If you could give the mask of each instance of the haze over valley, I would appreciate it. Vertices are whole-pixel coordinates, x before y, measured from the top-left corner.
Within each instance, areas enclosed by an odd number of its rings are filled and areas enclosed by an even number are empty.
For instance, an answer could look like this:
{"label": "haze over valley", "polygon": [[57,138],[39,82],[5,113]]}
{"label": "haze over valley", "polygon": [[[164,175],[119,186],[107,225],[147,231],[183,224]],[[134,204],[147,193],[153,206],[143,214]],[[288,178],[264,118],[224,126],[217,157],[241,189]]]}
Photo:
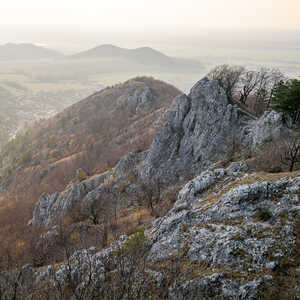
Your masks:
{"label": "haze over valley", "polygon": [[121,48],[113,45],[103,45],[72,55],[65,55],[60,52],[31,44],[22,43],[18,44],[11,43],[0,46],[0,63],[1,67],[0,76],[0,95],[2,110],[5,114],[1,119],[1,138],[3,143],[13,136],[17,130],[23,128],[25,124],[29,125],[33,121],[51,116],[68,106],[82,99],[103,87],[113,85],[133,77],[145,74],[171,82],[183,90],[189,87],[199,74],[204,72],[204,67],[199,60],[183,59],[170,57],[154,49],[147,47],[132,49]]}
{"label": "haze over valley", "polygon": [[[77,101],[106,86],[110,86],[136,76],[143,75],[152,76],[170,83],[183,91],[188,91],[197,79],[202,77],[210,71],[214,66],[225,63],[241,65],[254,69],[264,66],[279,69],[288,76],[296,77],[300,70],[299,50],[300,48],[299,31],[275,31],[257,32],[221,30],[210,30],[189,36],[179,36],[178,41],[171,37],[166,35],[164,42],[152,38],[153,42],[159,48],[144,47],[150,43],[141,44],[129,40],[126,44],[140,46],[136,48],[126,48],[118,47],[117,39],[114,44],[100,44],[85,50],[88,45],[96,44],[93,39],[98,40],[96,32],[88,34],[82,45],[66,50],[68,46],[68,40],[63,42],[59,39],[64,35],[54,30],[52,35],[48,33],[50,40],[42,40],[35,37],[34,32],[18,30],[24,34],[24,38],[29,43],[16,43],[15,38],[11,39],[15,43],[5,43],[0,46],[0,92],[1,104],[7,113],[1,119],[0,123],[6,122],[1,127],[0,138],[3,142],[14,135],[16,131],[35,120],[51,116]],[[47,44],[60,47],[51,49],[41,45]],[[70,37],[70,41],[75,38],[70,29]],[[57,40],[53,39],[53,35],[57,36]],[[156,50],[161,48],[166,50],[162,51]]]}

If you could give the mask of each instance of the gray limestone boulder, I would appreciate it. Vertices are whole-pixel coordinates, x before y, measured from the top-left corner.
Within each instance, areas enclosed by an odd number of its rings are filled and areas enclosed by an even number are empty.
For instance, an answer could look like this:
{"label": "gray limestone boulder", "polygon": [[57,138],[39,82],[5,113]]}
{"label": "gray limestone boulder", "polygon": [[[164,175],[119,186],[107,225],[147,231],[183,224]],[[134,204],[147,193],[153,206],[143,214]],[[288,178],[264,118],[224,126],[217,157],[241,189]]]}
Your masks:
{"label": "gray limestone boulder", "polygon": [[136,88],[130,87],[117,99],[117,105],[123,107],[133,106],[136,113],[137,113],[144,108],[149,107],[155,107],[157,101],[150,88],[149,87],[145,87],[141,89],[140,88]]}
{"label": "gray limestone boulder", "polygon": [[246,143],[250,144],[250,147],[254,150],[259,146],[264,143],[273,141],[279,138],[282,133],[287,130],[284,121],[282,114],[278,113],[273,110],[269,110],[271,111],[267,111],[258,119],[250,122],[249,125],[244,128],[244,132],[248,134],[246,139]]}
{"label": "gray limestone boulder", "polygon": [[193,203],[197,195],[201,193],[211,186],[216,181],[216,177],[213,171],[204,171],[197,177],[191,181],[187,183],[183,189],[179,192],[178,199],[175,204],[175,208],[183,204],[185,204],[189,205]]}
{"label": "gray limestone boulder", "polygon": [[179,191],[178,199],[174,205],[174,209],[178,209],[182,207],[188,206],[194,203],[205,191],[209,191],[209,188],[215,184],[219,180],[231,180],[235,177],[245,173],[248,169],[247,165],[242,162],[233,162],[225,169],[206,170],[185,185],[183,189]]}
{"label": "gray limestone boulder", "polygon": [[136,153],[130,152],[129,153],[121,158],[115,167],[113,173],[115,176],[119,176],[124,174],[129,171],[133,170],[136,165],[144,160],[147,154],[147,152]]}
{"label": "gray limestone boulder", "polygon": [[[244,281],[248,273],[270,272],[280,267],[282,259],[290,256],[296,240],[293,229],[300,214],[298,190],[300,181],[300,177],[292,178],[285,177],[277,181],[257,181],[251,184],[239,184],[233,176],[231,183],[236,182],[237,186],[233,185],[225,194],[222,188],[214,197],[206,201],[202,194],[194,196],[194,204],[199,200],[198,205],[194,206],[187,206],[178,211],[174,208],[164,217],[156,220],[153,225],[151,236],[153,244],[148,257],[150,262],[162,261],[167,260],[181,252],[185,252],[185,258],[191,262],[195,270],[205,265],[207,270],[217,270],[220,266],[230,272],[242,274],[241,281],[237,280],[227,291],[230,299],[257,299],[263,278],[258,276],[251,282]],[[183,294],[190,300],[194,291],[210,299],[206,289],[210,289],[212,283],[207,282],[207,277],[201,277],[171,289],[172,299],[183,299]],[[218,284],[217,291],[212,297],[216,297],[224,285],[228,286],[227,278],[222,279]],[[179,193],[178,202],[186,192],[189,183]],[[190,182],[191,187],[195,182],[196,178]],[[246,177],[241,173],[241,181]],[[283,215],[286,222],[282,224]],[[205,280],[205,288],[201,285]],[[216,182],[211,185],[216,186]]]}
{"label": "gray limestone boulder", "polygon": [[29,221],[29,225],[45,226],[49,226],[54,220],[58,218],[66,215],[71,209],[91,191],[104,182],[105,178],[109,175],[106,173],[93,177],[87,180],[69,185],[66,190],[60,193],[56,193],[49,195],[43,193],[35,206],[33,213],[33,218]]}

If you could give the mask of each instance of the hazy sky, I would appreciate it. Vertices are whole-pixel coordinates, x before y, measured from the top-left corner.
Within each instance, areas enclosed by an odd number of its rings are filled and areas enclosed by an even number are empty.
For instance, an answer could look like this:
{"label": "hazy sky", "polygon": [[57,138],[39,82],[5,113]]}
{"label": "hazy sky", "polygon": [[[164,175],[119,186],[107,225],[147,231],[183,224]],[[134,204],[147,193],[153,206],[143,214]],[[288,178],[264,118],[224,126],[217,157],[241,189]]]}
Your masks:
{"label": "hazy sky", "polygon": [[[39,44],[70,53],[89,48],[104,43],[114,44],[125,47],[153,46],[172,55],[197,55],[198,51],[208,45],[212,47],[236,47],[251,48],[254,44],[260,43],[261,48],[279,47],[283,45],[298,49],[300,42],[300,17],[300,0],[135,0],[0,0],[0,44],[8,42],[26,42]],[[295,31],[291,34],[286,32],[278,33],[278,30],[285,31]]]}
{"label": "hazy sky", "polygon": [[204,28],[255,28],[300,29],[300,0],[184,0],[48,0],[0,0],[0,7],[1,14],[0,25],[74,25],[91,26],[122,29],[158,29],[156,28],[183,30],[190,28],[197,30]]}

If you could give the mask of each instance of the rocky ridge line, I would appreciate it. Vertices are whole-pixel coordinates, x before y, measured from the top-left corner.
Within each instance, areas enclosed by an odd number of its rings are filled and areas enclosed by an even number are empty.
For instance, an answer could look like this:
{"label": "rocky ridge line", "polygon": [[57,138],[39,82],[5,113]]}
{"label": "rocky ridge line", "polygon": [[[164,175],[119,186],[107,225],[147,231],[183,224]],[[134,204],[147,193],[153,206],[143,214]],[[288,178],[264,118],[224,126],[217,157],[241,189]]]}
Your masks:
{"label": "rocky ridge line", "polygon": [[[34,211],[30,224],[41,225],[48,225],[58,217],[63,216],[77,203],[81,201],[84,210],[94,202],[104,198],[112,198],[107,192],[106,187],[117,190],[125,186],[126,193],[119,202],[120,206],[132,205],[130,194],[139,192],[141,183],[151,184],[155,181],[166,187],[176,182],[184,182],[187,177],[198,174],[214,162],[222,160],[236,147],[245,147],[257,149],[259,145],[276,138],[284,129],[282,116],[273,111],[268,111],[259,120],[253,120],[238,111],[238,107],[229,103],[224,91],[217,82],[204,78],[195,85],[188,96],[184,95],[176,96],[166,115],[165,127],[155,137],[149,151],[142,154],[132,153],[121,159],[119,164],[114,171],[100,175],[101,181],[96,184],[89,184],[89,180],[69,187],[68,193],[55,194],[47,196],[43,195],[39,200]],[[127,174],[134,174],[135,182],[129,178]],[[126,164],[125,168],[120,169],[120,164]],[[87,190],[85,185],[93,187]],[[104,183],[104,178],[111,178]]]}

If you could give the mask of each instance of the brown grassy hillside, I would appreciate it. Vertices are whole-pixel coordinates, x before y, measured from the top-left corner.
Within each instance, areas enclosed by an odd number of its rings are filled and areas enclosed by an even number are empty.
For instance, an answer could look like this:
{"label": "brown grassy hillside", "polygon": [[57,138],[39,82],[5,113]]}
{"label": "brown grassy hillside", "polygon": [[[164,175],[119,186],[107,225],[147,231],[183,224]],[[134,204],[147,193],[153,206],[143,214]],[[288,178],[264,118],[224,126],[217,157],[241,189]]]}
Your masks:
{"label": "brown grassy hillside", "polygon": [[[156,132],[161,128],[164,112],[173,98],[181,92],[170,85],[152,78],[140,77],[98,92],[70,107],[53,118],[38,123],[25,133],[19,135],[3,149],[0,158],[2,164],[1,181],[2,191],[0,195],[0,235],[10,236],[11,240],[16,240],[15,235],[21,234],[31,216],[34,204],[43,192],[50,193],[63,190],[67,184],[76,177],[76,170],[80,168],[90,175],[102,172],[114,166],[120,157],[131,151],[143,151],[148,148]],[[134,97],[140,101],[145,90],[149,101],[138,108]]]}

